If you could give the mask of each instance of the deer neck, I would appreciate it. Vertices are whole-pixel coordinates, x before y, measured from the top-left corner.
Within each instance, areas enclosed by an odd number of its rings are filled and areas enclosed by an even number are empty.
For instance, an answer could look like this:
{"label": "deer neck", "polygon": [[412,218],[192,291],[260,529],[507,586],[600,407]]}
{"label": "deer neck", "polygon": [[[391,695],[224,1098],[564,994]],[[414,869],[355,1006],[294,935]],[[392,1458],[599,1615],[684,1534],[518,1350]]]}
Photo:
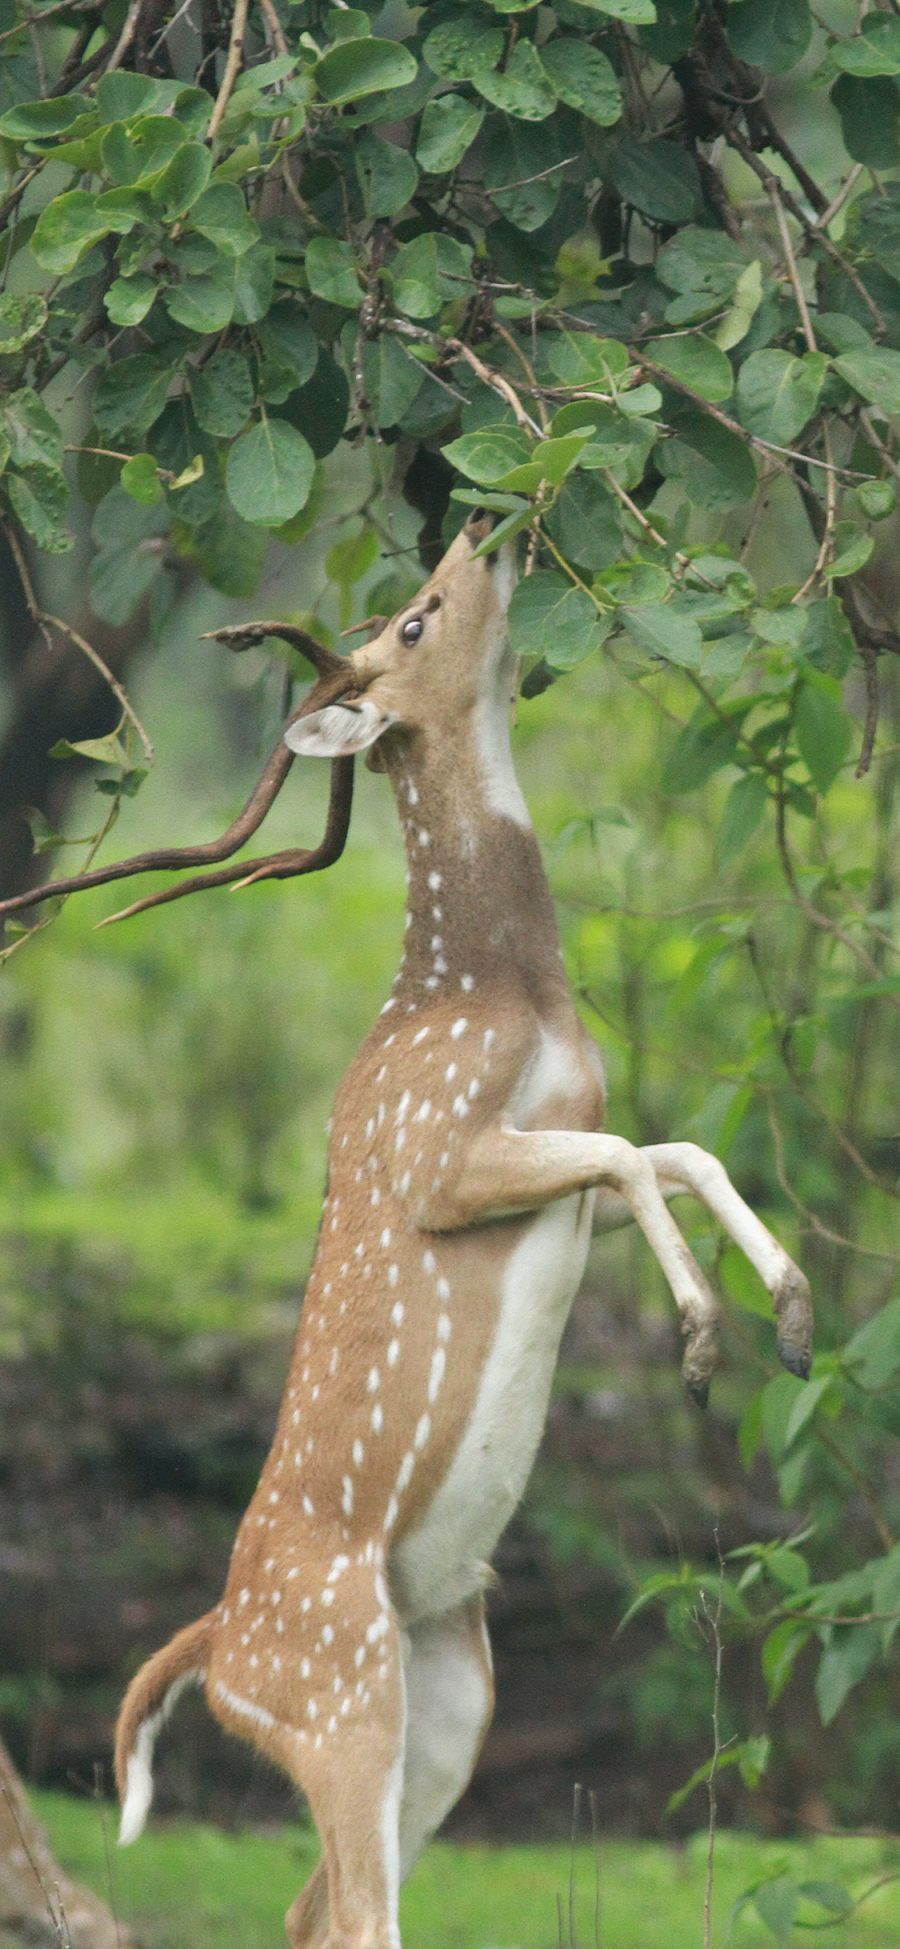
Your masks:
{"label": "deer neck", "polygon": [[459,995],[490,979],[518,977],[535,997],[563,981],[558,931],[540,853],[514,769],[510,745],[508,692],[482,698],[471,715],[455,724],[409,733],[400,740],[389,767],[408,856],[408,890],[405,950],[393,992],[419,1004],[430,995]]}

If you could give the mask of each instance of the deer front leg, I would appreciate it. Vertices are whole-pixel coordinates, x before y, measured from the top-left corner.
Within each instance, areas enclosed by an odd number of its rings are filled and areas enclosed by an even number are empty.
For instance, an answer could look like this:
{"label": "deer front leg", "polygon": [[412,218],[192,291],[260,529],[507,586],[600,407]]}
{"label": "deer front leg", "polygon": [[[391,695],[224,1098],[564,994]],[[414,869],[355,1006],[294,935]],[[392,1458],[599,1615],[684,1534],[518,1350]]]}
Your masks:
{"label": "deer front leg", "polygon": [[[813,1317],[808,1280],[734,1188],[721,1161],[688,1141],[648,1145],[640,1153],[651,1162],[663,1198],[689,1193],[705,1205],[754,1266],[771,1295],[778,1324],[778,1354],[784,1366],[801,1378],[808,1378],[812,1353]],[[604,1233],[632,1220],[632,1212],[621,1195],[609,1186],[599,1191],[593,1229]]]}
{"label": "deer front leg", "polygon": [[639,1149],[614,1135],[560,1131],[525,1132],[493,1125],[475,1136],[460,1157],[454,1175],[430,1210],[421,1212],[419,1223],[432,1230],[454,1230],[541,1207],[561,1197],[607,1185],[617,1193],[644,1234],[667,1279],[677,1305],[686,1344],[682,1370],[687,1390],[703,1406],[718,1353],[719,1308],[715,1297],[666,1206],[651,1162]]}

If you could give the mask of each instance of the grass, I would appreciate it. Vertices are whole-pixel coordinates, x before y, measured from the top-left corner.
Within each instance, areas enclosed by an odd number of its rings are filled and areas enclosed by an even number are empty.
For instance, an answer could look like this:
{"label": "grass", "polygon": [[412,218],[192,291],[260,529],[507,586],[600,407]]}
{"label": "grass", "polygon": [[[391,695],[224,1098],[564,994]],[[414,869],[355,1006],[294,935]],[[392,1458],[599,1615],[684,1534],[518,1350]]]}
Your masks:
{"label": "grass", "polygon": [[[283,1949],[283,1915],[315,1861],[316,1845],[305,1827],[230,1835],[200,1824],[157,1822],[134,1849],[115,1850],[113,1811],[64,1795],[44,1793],[34,1797],[63,1866],[114,1902],[117,1915],[138,1931],[152,1949]],[[438,1842],[426,1852],[403,1895],[404,1940],[414,1949],[558,1949],[557,1904],[568,1915],[570,1869],[574,1867],[576,1937],[581,1949],[594,1949],[595,1857],[588,1845],[571,1852],[566,1846],[460,1847]],[[706,1837],[700,1833],[683,1845],[601,1840],[599,1856],[602,1949],[701,1949]],[[724,1949],[732,1903],[747,1887],[768,1875],[787,1873],[802,1881],[839,1882],[857,1896],[900,1865],[900,1847],[872,1840],[777,1842],[723,1832],[717,1846],[713,1944]],[[900,1881],[877,1890],[847,1922],[828,1927],[823,1938],[831,1949],[895,1949],[900,1936]],[[735,1949],[772,1949],[775,1939],[750,1908],[737,1921],[731,1939]],[[805,1928],[781,1941],[809,1941]],[[823,1910],[806,1909],[807,1920],[822,1920]]]}

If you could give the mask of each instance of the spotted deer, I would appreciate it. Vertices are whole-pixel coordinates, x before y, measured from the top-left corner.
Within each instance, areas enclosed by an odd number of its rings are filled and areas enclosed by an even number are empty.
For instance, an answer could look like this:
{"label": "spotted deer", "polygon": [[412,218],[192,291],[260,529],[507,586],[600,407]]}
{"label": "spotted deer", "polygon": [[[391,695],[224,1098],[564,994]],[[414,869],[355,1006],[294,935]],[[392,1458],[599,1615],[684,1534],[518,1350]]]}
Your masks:
{"label": "spotted deer", "polygon": [[330,1135],[327,1194],[290,1372],[269,1458],[238,1533],[222,1601],[147,1662],[127,1690],[116,1739],[123,1842],[140,1834],[152,1799],[151,1759],[156,1734],[185,1686],[202,1685],[214,1716],[273,1760],[306,1795],[322,1841],[322,1862],[286,1917],[291,1949],[398,1949],[399,1883],[468,1783],[492,1713],[493,1692],[483,1595],[490,1557],[524,1489],[542,1430],[560,1336],[583,1272],[590,1236],[634,1219],[664,1271],[681,1318],[686,1386],[702,1402],[716,1358],[717,1302],[667,1208],[675,1194],[699,1198],[756,1267],[772,1295],[782,1362],[800,1376],[809,1371],[811,1318],[807,1281],[740,1197],[719,1161],[688,1142],[635,1146],[605,1131],[602,1060],[572,1006],[547,879],[512,762],[508,724],[513,669],[505,622],[516,571],[509,546],[479,554],[491,518],[474,515],[416,598],[347,659],[318,658],[321,681],[284,734],[290,751],[336,760],[335,777],[365,748],[393,788],[408,854],[407,944],[390,997],[339,1088]]}

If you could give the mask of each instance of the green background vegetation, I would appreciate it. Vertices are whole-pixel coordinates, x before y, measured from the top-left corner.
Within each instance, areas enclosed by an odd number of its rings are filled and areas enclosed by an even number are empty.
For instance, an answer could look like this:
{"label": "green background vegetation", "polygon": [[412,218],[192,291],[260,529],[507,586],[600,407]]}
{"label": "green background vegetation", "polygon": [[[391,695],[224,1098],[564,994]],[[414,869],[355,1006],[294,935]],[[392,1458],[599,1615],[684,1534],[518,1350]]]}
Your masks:
{"label": "green background vegetation", "polygon": [[[560,1645],[597,1645],[590,1697],[616,1709],[657,1797],[613,1810],[616,1750],[605,1764],[608,1824],[658,1827],[667,1793],[709,1760],[715,1635],[723,1644],[722,1807],[745,1820],[891,1824],[900,1790],[894,1638],[900,1617],[896,1076],[898,827],[897,424],[900,417],[900,25],[892,11],[790,0],[635,0],[335,8],[208,9],[199,28],[173,8],[24,8],[5,0],[0,19],[0,161],[6,173],[0,326],[0,508],[3,513],[0,870],[14,895],[55,852],[54,871],[222,830],[246,795],[304,670],[277,641],[233,660],[200,631],[264,612],[336,641],[347,624],[404,600],[469,505],[487,500],[528,553],[510,624],[524,666],[516,754],[556,893],[573,987],[608,1060],[611,1125],[638,1141],[688,1136],[712,1150],[811,1275],[819,1328],[812,1383],[775,1373],[767,1300],[738,1255],[691,1209],[685,1227],[728,1299],[725,1365],[705,1427],[679,1399],[668,1303],[641,1243],[623,1236],[599,1247],[562,1365],[550,1433],[514,1548],[530,1551],[558,1608],[498,1629],[509,1676]],[[10,1544],[43,1582],[49,1616],[62,1559],[19,1486],[28,1477],[53,1511],[56,1475],[109,1532],[102,1587],[139,1606],[125,1642],[136,1654],[184,1600],[196,1541],[170,1517],[195,1499],[211,1578],[250,1482],[315,1234],[332,1089],[383,996],[398,955],[403,872],[383,783],[362,777],[351,849],[331,876],[204,897],[95,935],[120,902],[112,889],[69,902],[34,939],[9,928],[0,997],[3,1074],[0,1343],[7,1396],[37,1402],[3,1449]],[[55,1661],[11,1625],[0,1705],[19,1757],[58,1781],[73,1753],[59,1729],[86,1714],[78,1761],[93,1755],[130,1652],[110,1642],[104,1667]],[[122,1427],[116,1368],[217,1399],[231,1361],[244,1418],[230,1447],[197,1418],[194,1442],[142,1450]],[[322,829],[325,777],[297,766],[265,829],[272,849]],[[780,1877],[762,1844],[749,1867],[722,1841],[722,1875]],[[793,1896],[762,1897],[771,1933],[790,1938]],[[114,701],[85,654],[86,641],[127,683]],[[557,1777],[544,1831],[564,1827],[569,1793]],[[857,1889],[850,1851],[820,1872]],[[876,1905],[844,1926],[878,1942]],[[628,1608],[632,1619],[606,1669],[604,1648]],[[700,1787],[672,1820],[701,1819]],[[22,845],[24,802],[40,855]]]}

